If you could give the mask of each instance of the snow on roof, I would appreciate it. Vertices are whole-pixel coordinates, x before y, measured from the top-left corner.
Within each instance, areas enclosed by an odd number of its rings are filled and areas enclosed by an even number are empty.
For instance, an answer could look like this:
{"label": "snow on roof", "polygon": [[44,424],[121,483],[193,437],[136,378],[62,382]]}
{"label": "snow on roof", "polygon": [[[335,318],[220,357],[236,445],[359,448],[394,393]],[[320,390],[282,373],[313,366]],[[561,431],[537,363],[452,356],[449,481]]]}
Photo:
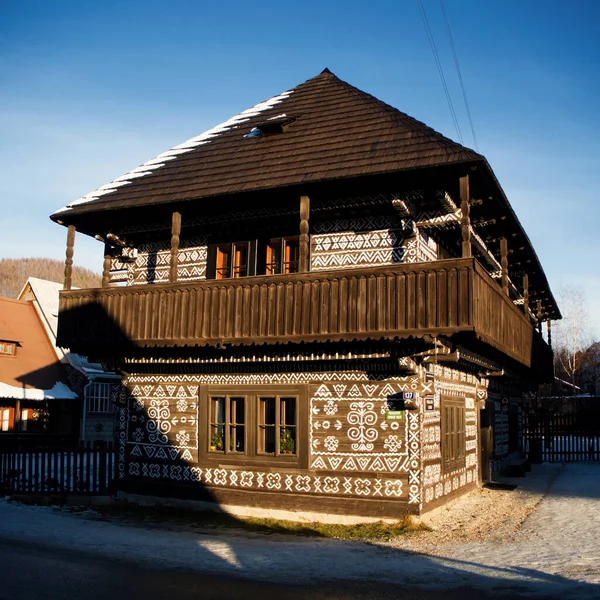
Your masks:
{"label": "snow on roof", "polygon": [[291,94],[294,90],[289,90],[262,102],[261,102],[220,124],[162,153],[138,167],[93,191],[55,212],[55,214],[70,210],[72,206],[78,205],[94,201],[105,195],[113,192],[120,187],[130,184],[131,180],[150,175],[155,170],[165,165],[166,162],[174,159],[179,155],[190,151],[209,142],[224,132],[241,124],[248,121],[253,117],[281,102]]}
{"label": "snow on roof", "polygon": [[68,399],[76,399],[77,395],[62,382],[57,382],[51,389],[47,390],[32,388],[27,388],[12,386],[0,381],[0,398],[5,398],[27,400],[37,400]]}
{"label": "snow on roof", "polygon": [[[83,356],[73,353],[60,350],[56,347],[56,341],[59,305],[59,293],[63,288],[62,284],[46,280],[33,277],[29,277],[20,294],[19,298],[23,297],[28,285],[50,330],[51,336],[50,341],[52,345],[59,353],[59,358],[64,356],[70,365],[87,375],[102,374],[113,375],[113,373],[104,371],[101,364],[97,363],[91,363]],[[71,289],[79,289],[74,287]]]}
{"label": "snow on roof", "polygon": [[29,277],[24,287],[19,296],[20,299],[28,284],[29,285],[54,336],[56,339],[59,305],[59,291],[63,289],[63,285],[59,283],[33,277]]}

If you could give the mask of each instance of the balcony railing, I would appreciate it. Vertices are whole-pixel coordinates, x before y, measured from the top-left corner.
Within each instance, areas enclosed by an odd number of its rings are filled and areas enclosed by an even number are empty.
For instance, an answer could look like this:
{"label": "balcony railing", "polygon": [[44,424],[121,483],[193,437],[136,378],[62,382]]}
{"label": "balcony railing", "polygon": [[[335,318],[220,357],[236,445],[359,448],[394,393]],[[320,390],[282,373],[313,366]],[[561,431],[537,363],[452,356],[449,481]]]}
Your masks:
{"label": "balcony railing", "polygon": [[205,280],[180,284],[159,284],[124,287],[61,291],[58,344],[77,352],[92,354],[110,348],[112,353],[123,355],[131,347],[238,345],[289,342],[338,341],[398,338],[438,334],[450,336],[462,332],[473,332],[478,338],[525,365],[530,367],[534,331],[529,319],[519,310],[474,258],[334,271],[220,280]]}

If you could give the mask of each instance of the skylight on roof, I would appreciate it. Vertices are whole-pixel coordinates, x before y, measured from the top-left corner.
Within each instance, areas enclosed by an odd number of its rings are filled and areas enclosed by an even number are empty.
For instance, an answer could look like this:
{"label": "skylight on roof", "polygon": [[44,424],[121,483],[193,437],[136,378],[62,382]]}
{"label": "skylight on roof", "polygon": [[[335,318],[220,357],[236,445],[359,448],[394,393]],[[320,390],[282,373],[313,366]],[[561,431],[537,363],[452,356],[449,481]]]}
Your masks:
{"label": "skylight on roof", "polygon": [[296,121],[296,117],[289,117],[283,114],[271,118],[264,122],[259,124],[253,128],[252,128],[250,132],[244,135],[245,138],[250,138],[274,135],[276,134],[280,134],[287,130],[289,125]]}

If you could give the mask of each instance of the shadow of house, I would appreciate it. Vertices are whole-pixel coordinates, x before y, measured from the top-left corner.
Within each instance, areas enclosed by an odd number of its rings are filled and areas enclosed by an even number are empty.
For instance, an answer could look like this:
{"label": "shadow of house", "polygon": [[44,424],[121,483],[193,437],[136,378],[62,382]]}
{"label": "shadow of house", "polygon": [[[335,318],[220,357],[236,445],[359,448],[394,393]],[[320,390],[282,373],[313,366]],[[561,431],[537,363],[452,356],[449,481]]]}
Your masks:
{"label": "shadow of house", "polygon": [[2,298],[0,302],[0,384],[0,414],[2,418],[0,444],[10,446],[18,440],[41,440],[45,438],[76,440],[79,426],[80,404],[76,393],[69,387],[65,370],[57,359],[32,303]]}
{"label": "shadow of house", "polygon": [[83,447],[113,446],[115,433],[115,421],[114,406],[111,402],[112,387],[120,384],[120,376],[104,369],[101,364],[90,362],[83,356],[66,351],[56,344],[59,302],[59,292],[62,288],[62,284],[51,281],[30,277],[19,294],[19,300],[31,301],[43,325],[49,341],[68,378],[68,385],[81,399],[79,430],[79,441]]}

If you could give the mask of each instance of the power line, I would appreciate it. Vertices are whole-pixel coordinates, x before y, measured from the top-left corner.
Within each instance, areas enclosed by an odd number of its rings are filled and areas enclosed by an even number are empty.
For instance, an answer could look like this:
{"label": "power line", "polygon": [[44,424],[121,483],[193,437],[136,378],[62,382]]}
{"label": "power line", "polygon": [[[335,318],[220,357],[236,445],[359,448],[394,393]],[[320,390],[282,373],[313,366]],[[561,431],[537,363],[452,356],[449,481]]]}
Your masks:
{"label": "power line", "polygon": [[440,4],[444,20],[452,51],[460,85],[465,106],[476,151],[479,152],[477,140],[472,119],[469,105],[460,69],[457,55],[454,44],[452,35],[443,0],[440,0]]}
{"label": "power line", "polygon": [[460,143],[462,144],[463,140],[458,121],[451,99],[441,63],[430,26],[426,14],[425,9],[421,0],[417,0],[418,5],[429,42],[433,53],[435,62],[441,79],[444,91],[451,114],[457,133]]}

